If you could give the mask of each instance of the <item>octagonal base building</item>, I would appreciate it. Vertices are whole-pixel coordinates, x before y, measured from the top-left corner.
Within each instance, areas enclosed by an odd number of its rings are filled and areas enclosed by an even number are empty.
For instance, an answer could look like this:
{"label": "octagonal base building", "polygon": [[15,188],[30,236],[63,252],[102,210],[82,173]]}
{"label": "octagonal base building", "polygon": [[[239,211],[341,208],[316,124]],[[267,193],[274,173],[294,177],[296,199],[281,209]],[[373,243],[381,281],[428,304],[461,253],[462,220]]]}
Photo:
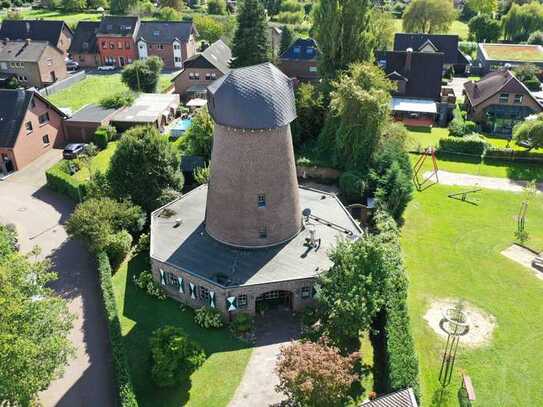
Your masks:
{"label": "octagonal base building", "polygon": [[228,319],[239,312],[253,313],[276,307],[282,307],[297,311],[312,303],[316,278],[332,266],[328,254],[339,239],[358,239],[363,232],[335,195],[298,186],[290,123],[297,117],[292,81],[270,62],[232,70],[208,87],[208,109],[215,123],[209,183],[154,211],[151,220],[151,245],[150,252],[153,276],[169,296],[194,308],[205,306],[219,309]]}

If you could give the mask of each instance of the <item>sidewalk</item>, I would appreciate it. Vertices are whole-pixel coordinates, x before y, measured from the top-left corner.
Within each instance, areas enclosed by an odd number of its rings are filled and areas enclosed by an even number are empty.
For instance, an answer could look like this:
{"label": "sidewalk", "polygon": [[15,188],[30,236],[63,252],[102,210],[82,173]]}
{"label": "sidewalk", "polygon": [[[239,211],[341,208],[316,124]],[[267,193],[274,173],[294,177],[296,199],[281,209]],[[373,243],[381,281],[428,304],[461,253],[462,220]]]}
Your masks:
{"label": "sidewalk", "polygon": [[[439,170],[438,173],[439,183],[446,185],[453,185],[475,187],[513,192],[522,192],[524,187],[528,184],[528,181],[517,181],[504,178],[490,177],[448,172]],[[543,183],[538,183],[536,186],[538,192],[543,192]],[[423,177],[429,177],[432,172],[425,172]]]}

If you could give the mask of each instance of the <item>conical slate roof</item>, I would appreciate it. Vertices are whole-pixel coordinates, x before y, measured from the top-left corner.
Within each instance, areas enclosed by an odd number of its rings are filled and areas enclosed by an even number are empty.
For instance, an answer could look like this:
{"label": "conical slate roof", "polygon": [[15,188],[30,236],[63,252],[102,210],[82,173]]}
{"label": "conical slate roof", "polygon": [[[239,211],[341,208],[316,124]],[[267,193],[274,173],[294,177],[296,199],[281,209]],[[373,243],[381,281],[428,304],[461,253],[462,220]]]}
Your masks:
{"label": "conical slate roof", "polygon": [[266,129],[282,127],[293,121],[296,117],[295,101],[292,81],[270,62],[262,64],[234,69],[211,84],[208,88],[208,105],[209,111],[214,120],[218,124],[229,127],[252,129]]}

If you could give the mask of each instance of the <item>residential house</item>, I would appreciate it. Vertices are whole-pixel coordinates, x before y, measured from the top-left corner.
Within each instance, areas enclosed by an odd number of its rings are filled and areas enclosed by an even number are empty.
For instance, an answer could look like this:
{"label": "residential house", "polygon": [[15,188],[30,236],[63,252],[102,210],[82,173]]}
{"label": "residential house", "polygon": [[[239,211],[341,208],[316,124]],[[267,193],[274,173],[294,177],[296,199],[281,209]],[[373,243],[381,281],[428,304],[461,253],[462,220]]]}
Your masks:
{"label": "residential house", "polygon": [[175,93],[180,94],[183,100],[188,100],[194,98],[206,98],[207,90],[207,86],[217,79],[229,72],[229,64],[232,57],[231,50],[222,40],[218,40],[203,51],[194,55],[184,62],[183,70],[172,79],[175,87]]}
{"label": "residential house", "polygon": [[110,120],[111,125],[115,126],[120,133],[132,127],[140,125],[145,125],[154,126],[162,132],[169,123],[175,118],[177,110],[180,104],[179,95],[175,94],[154,94],[143,93],[135,100],[131,106],[124,107],[113,114]]}
{"label": "residential house", "polygon": [[462,53],[458,47],[459,40],[458,35],[440,34],[403,33],[402,33],[396,33],[394,40],[394,51],[404,51],[411,49],[416,52],[421,52],[434,53],[439,52],[443,53],[443,67],[444,73],[452,68],[458,74],[466,73],[466,68],[470,66],[470,61],[468,57]]}
{"label": "residential house", "polygon": [[90,104],[85,106],[76,112],[69,118],[64,121],[64,133],[67,142],[80,143],[87,143],[92,141],[95,131],[101,126],[108,125],[117,109],[107,109],[95,104]]}
{"label": "residential house", "polygon": [[37,88],[41,88],[49,85],[68,76],[63,52],[59,49],[46,41],[35,41],[29,39],[16,41],[10,40],[0,40],[0,72],[4,74],[11,74],[16,75],[17,79],[26,87],[32,86]]}
{"label": "residential house", "polygon": [[69,49],[69,52],[73,60],[77,61],[81,67],[88,68],[96,67],[100,65],[100,57],[99,55],[96,34],[100,25],[100,22],[90,21],[82,21],[79,22],[75,31],[71,45]]}
{"label": "residential house", "polygon": [[543,110],[541,105],[526,87],[510,70],[504,68],[490,73],[477,82],[470,81],[464,84],[465,99],[464,107],[467,112],[467,118],[479,124],[484,131],[507,138],[511,137],[513,127],[528,116]]}
{"label": "residential house", "polygon": [[278,66],[284,74],[291,78],[295,78],[301,81],[312,81],[319,80],[318,64],[319,52],[316,42],[310,38],[305,39],[299,38],[292,43],[287,50],[280,55],[279,58]]}
{"label": "residential house", "polygon": [[541,45],[521,44],[501,44],[479,43],[477,51],[476,65],[481,74],[484,75],[488,73],[508,66],[513,67],[525,64],[533,64],[543,69],[543,48]]}
{"label": "residential house", "polygon": [[21,169],[50,149],[63,145],[64,141],[62,126],[62,121],[66,115],[34,90],[0,90],[0,176],[4,176],[14,171]]}
{"label": "residential house", "polygon": [[183,67],[183,62],[194,55],[196,52],[196,41],[195,39],[198,34],[194,25],[192,22],[176,21],[143,21],[140,26],[137,36],[137,41],[138,57],[143,60],[149,56],[158,56],[163,60],[165,69],[179,69]]}
{"label": "residential house", "polygon": [[393,93],[392,104],[392,111],[395,119],[403,122],[407,125],[418,126],[431,126],[437,121],[446,124],[454,107],[455,100],[444,99],[446,103],[442,103],[442,92],[441,88],[442,70],[444,54],[440,52],[415,52],[410,49],[406,51],[386,51],[377,53],[377,61],[386,73],[388,79],[396,84],[396,89]]}
{"label": "residential house", "polygon": [[52,46],[61,50],[66,56],[70,47],[73,35],[72,31],[64,21],[52,20],[4,20],[1,25],[0,30],[0,39],[19,40],[24,40],[28,39],[41,42],[46,41]]}
{"label": "residential house", "polygon": [[96,33],[96,39],[100,57],[101,63],[105,65],[112,65],[120,67],[131,63],[138,58],[138,53],[135,44],[136,38],[140,25],[140,21],[139,17],[133,16],[104,16],[100,24]]}

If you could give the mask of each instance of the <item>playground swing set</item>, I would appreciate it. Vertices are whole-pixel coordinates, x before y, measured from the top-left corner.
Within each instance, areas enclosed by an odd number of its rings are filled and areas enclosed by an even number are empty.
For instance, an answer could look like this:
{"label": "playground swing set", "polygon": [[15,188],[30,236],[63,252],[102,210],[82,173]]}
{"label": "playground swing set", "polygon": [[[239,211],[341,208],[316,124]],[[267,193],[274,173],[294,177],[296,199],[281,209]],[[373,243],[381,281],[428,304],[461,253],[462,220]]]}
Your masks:
{"label": "playground swing set", "polygon": [[[437,161],[435,148],[429,146],[419,157],[413,167],[413,181],[416,187],[419,192],[424,190],[439,182],[438,172],[439,172]],[[474,199],[473,195],[481,191],[481,188],[474,188],[469,190],[453,193],[448,195],[449,198],[458,200],[469,203],[473,205],[478,205],[478,200]],[[424,177],[421,173],[428,157],[431,157],[432,163],[432,170]],[[435,180],[434,183],[430,181]]]}

